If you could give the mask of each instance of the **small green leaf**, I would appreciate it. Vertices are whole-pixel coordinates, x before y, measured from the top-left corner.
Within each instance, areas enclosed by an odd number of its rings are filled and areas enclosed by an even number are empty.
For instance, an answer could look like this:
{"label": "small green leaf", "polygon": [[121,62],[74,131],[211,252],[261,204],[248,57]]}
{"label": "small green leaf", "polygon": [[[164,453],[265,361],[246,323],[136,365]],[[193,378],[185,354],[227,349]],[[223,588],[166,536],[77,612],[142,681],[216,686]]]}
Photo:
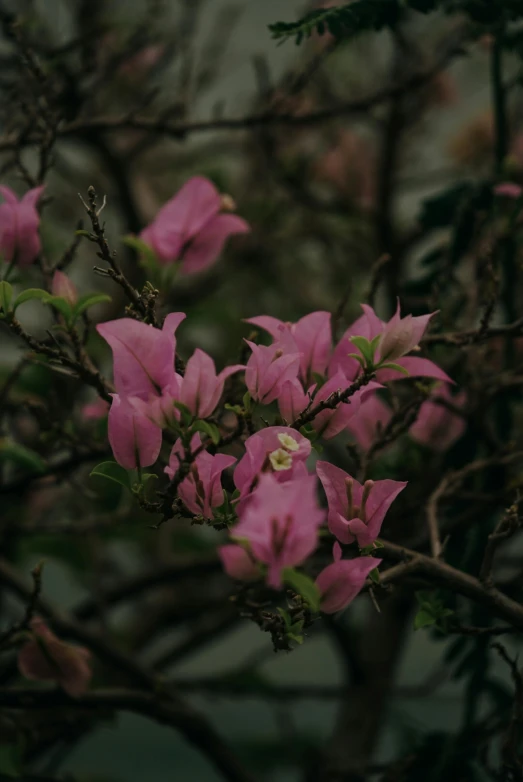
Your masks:
{"label": "small green leaf", "polygon": [[153,249],[146,242],[135,236],[129,235],[122,238],[122,242],[127,246],[135,250],[139,256],[145,259],[148,264],[158,265],[158,259]]}
{"label": "small green leaf", "polygon": [[216,445],[218,445],[221,439],[220,431],[216,425],[207,421],[203,420],[196,420],[192,426],[192,431],[200,432],[206,434],[212,441]]}
{"label": "small green leaf", "polygon": [[2,440],[0,443],[0,461],[16,464],[18,466],[30,470],[31,472],[42,473],[46,471],[46,465],[44,460],[35,452],[18,443],[8,440]]}
{"label": "small green leaf", "polygon": [[54,308],[64,317],[67,322],[70,322],[72,315],[72,308],[68,301],[62,297],[49,295],[46,299],[43,299],[43,303],[49,304]]}
{"label": "small green leaf", "polygon": [[101,477],[119,484],[124,487],[130,490],[132,489],[131,480],[129,474],[125,469],[115,462],[111,461],[107,461],[99,464],[90,472],[90,477]]}
{"label": "small green leaf", "polygon": [[283,579],[285,583],[302,596],[313,612],[319,612],[320,600],[321,596],[318,588],[314,581],[308,576],[291,568],[286,568],[283,572]]}
{"label": "small green leaf", "polygon": [[378,568],[376,567],[369,573],[369,577],[373,582],[374,583],[379,584],[380,582],[380,576]]}
{"label": "small green leaf", "polygon": [[3,280],[0,284],[0,309],[5,313],[9,312],[13,294],[13,289],[11,284]]}
{"label": "small green leaf", "polygon": [[316,391],[320,388],[325,384],[326,380],[325,376],[315,372],[311,373],[313,379],[316,384]]}
{"label": "small green leaf", "polygon": [[89,308],[98,304],[112,301],[111,298],[108,294],[95,294],[87,294],[79,298],[73,308],[72,315],[73,320],[75,320],[84,312]]}
{"label": "small green leaf", "polygon": [[373,345],[367,338],[360,336],[354,336],[349,338],[349,341],[352,342],[361,353],[367,364],[370,365],[373,363],[375,349]]}
{"label": "small green leaf", "polygon": [[406,376],[410,376],[409,371],[404,367],[394,363],[385,362],[387,363],[380,363],[378,366],[379,369],[390,369],[395,370],[401,373]]}
{"label": "small green leaf", "polygon": [[249,392],[247,391],[244,395],[242,400],[245,411],[248,413],[251,411],[252,405],[252,398]]}
{"label": "small green leaf", "polygon": [[243,408],[239,405],[233,405],[225,402],[224,407],[225,409],[235,413],[236,415],[241,416],[243,412]]}
{"label": "small green leaf", "polygon": [[83,229],[79,229],[74,232],[76,236],[89,238],[93,235],[87,230]]}
{"label": "small green leaf", "polygon": [[417,630],[425,627],[434,625],[436,622],[436,617],[430,612],[422,608],[416,615],[414,621],[414,629]]}
{"label": "small green leaf", "polygon": [[49,298],[50,294],[46,290],[35,288],[31,288],[24,291],[18,295],[13,304],[13,312],[22,304],[28,301],[33,300],[39,300],[44,301]]}

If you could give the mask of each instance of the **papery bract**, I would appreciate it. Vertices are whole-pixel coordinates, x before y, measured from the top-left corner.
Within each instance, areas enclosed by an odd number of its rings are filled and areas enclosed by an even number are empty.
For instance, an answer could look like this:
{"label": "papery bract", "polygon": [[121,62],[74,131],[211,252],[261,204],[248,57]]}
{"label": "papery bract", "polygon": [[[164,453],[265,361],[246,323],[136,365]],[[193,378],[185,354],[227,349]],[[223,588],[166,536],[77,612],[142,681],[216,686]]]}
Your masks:
{"label": "papery bract", "polygon": [[218,552],[221,562],[226,573],[232,578],[239,581],[253,581],[260,578],[260,569],[256,563],[249,554],[242,546],[234,544],[228,544],[219,547]]}
{"label": "papery bract", "polygon": [[36,207],[38,201],[45,187],[43,186],[31,189],[19,201],[15,193],[8,186],[0,186],[0,194],[5,200],[0,206],[0,253],[2,258],[9,263],[14,262],[21,267],[26,267],[35,261],[41,251],[41,240],[38,232],[40,220]]}
{"label": "papery bract", "polygon": [[314,385],[310,387],[309,392],[305,392],[301,382],[297,379],[283,383],[278,398],[278,405],[281,416],[287,423],[293,423],[309,404],[311,400],[311,396],[316,386]]}
{"label": "papery bract", "polygon": [[183,273],[192,273],[208,268],[216,259],[229,235],[248,232],[250,227],[243,219],[235,215],[221,213],[223,205],[222,198],[212,183],[203,177],[194,177],[187,182],[172,199],[161,208],[153,222],[142,231],[141,236],[142,240],[151,246],[162,265],[181,261]]}
{"label": "papery bract", "polygon": [[463,407],[466,401],[466,394],[462,392],[454,396],[450,392],[448,385],[444,384],[433,391],[431,397],[421,405],[417,419],[409,430],[409,435],[418,442],[435,451],[443,452],[461,437],[466,428],[465,419],[457,413],[450,410],[443,404],[438,403],[438,399],[452,404],[458,408]]}
{"label": "papery bract", "polygon": [[357,415],[352,417],[348,424],[347,428],[364,450],[368,450],[372,445],[378,434],[379,428],[385,428],[389,422],[392,416],[392,411],[380,398],[376,393],[371,393],[363,399]]}
{"label": "papery bract", "polygon": [[308,475],[294,479],[284,484],[278,482],[273,474],[265,473],[260,475],[257,487],[238,524],[232,531],[234,538],[247,541],[254,558],[268,566],[267,581],[268,585],[274,588],[280,588],[282,584],[282,569],[299,565],[309,557],[317,547],[318,537],[318,529],[324,519],[324,513],[319,507],[316,495],[316,478]]}
{"label": "papery bract", "polygon": [[136,469],[150,466],[156,462],[161,448],[162,440],[162,430],[148,419],[145,415],[137,410],[126,397],[114,395],[108,417],[108,436],[114,457],[119,464],[126,469]]}
{"label": "papery bract", "polygon": [[264,404],[269,404],[277,399],[287,381],[297,378],[300,365],[300,355],[295,341],[287,328],[283,327],[279,330],[279,339],[269,346],[261,346],[249,341],[245,340],[253,352],[246,365],[245,382],[251,396],[254,400]]}
{"label": "papery bract", "polygon": [[324,613],[335,613],[347,607],[361,591],[370,572],[380,564],[382,560],[373,557],[365,556],[347,560],[339,559],[322,570],[316,580],[316,585],[321,593],[320,610]]}
{"label": "papery bract", "polygon": [[[214,518],[213,509],[222,505],[224,501],[223,490],[221,484],[221,473],[237,461],[235,457],[222,454],[211,455],[205,450],[196,456],[190,467],[189,475],[181,482],[178,488],[178,495],[190,512],[208,519]],[[173,447],[168,465],[165,469],[166,474],[173,479],[184,457],[184,447],[179,439]],[[192,437],[190,449],[194,453],[201,447],[201,439],[198,433]]]}
{"label": "papery bract", "polygon": [[203,350],[197,349],[187,362],[183,378],[180,385],[180,401],[188,407],[195,417],[206,418],[213,413],[221,398],[226,378],[246,368],[242,365],[235,365],[227,367],[217,375],[214,362]]}
{"label": "papery bract", "polygon": [[523,193],[523,188],[519,185],[514,183],[508,182],[504,182],[506,183],[501,183],[494,187],[494,193],[499,196],[512,199],[516,199],[520,198]]}
{"label": "papery bract", "polygon": [[18,655],[18,667],[22,675],[28,679],[42,681],[53,681],[60,685],[70,696],[75,697],[81,696],[87,690],[92,674],[90,666],[90,652],[85,648],[67,644],[59,640],[40,618],[32,618],[30,628],[33,635],[21,648]]}
{"label": "papery bract", "polygon": [[300,374],[304,383],[312,382],[314,374],[323,375],[327,368],[332,347],[331,320],[331,313],[323,311],[317,311],[305,316],[295,323],[286,323],[270,316],[261,316],[248,319],[247,322],[266,330],[275,340],[279,340],[283,329],[288,329],[296,344],[297,351],[301,353],[300,364]]}
{"label": "papery bract", "polygon": [[430,320],[436,313],[415,317],[411,315],[401,318],[399,302],[396,312],[386,325],[381,335],[377,350],[377,361],[388,361],[393,362],[402,357],[418,346]]}
{"label": "papery bract", "polygon": [[96,328],[100,335],[107,341],[113,352],[113,364],[114,384],[118,393],[147,399],[152,395],[159,395],[164,387],[168,386],[175,374],[174,362],[176,343],[174,332],[186,316],[182,313],[171,313],[166,317],[161,330],[130,318],[124,318],[99,324]]}
{"label": "papery bract", "polygon": [[374,542],[379,535],[384,518],[391,504],[407,484],[392,480],[366,481],[364,486],[341,469],[325,461],[318,461],[316,466],[317,474],[326,493],[328,504],[328,523],[330,531],[343,543],[347,544],[357,540],[359,547],[365,547]]}
{"label": "papery bract", "polygon": [[59,270],[56,270],[52,278],[51,293],[55,296],[63,298],[72,306],[77,302],[78,294],[75,286],[68,276]]}

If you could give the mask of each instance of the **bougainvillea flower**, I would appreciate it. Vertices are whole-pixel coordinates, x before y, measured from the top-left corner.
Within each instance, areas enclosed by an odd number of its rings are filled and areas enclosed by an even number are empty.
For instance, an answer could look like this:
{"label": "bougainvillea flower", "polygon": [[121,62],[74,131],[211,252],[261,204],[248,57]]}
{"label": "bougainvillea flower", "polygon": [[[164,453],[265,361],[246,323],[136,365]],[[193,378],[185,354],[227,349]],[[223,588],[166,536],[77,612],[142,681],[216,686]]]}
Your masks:
{"label": "bougainvillea flower", "polygon": [[180,401],[188,407],[195,417],[204,418],[212,415],[221,398],[225,381],[232,374],[246,369],[243,365],[234,365],[227,367],[217,374],[213,359],[200,349],[196,349],[194,353],[187,362],[183,378],[180,385]]}
{"label": "bougainvillea flower", "polygon": [[54,681],[73,697],[81,696],[87,690],[92,674],[90,666],[90,652],[85,648],[68,644],[59,640],[40,618],[33,618],[30,624],[32,636],[21,648],[18,655],[18,667],[22,675],[28,679],[40,681]]}
{"label": "bougainvillea flower", "polygon": [[0,205],[0,252],[2,259],[9,263],[14,262],[21,267],[26,267],[35,261],[41,251],[41,243],[38,230],[39,228],[40,218],[36,208],[37,203],[43,191],[44,186],[37,187],[30,190],[19,200],[14,192],[8,186],[0,186],[0,193],[3,197],[5,202]]}
{"label": "bougainvillea flower", "polygon": [[251,349],[252,353],[246,365],[245,381],[250,394],[253,399],[263,404],[269,404],[278,398],[285,383],[297,377],[300,365],[300,355],[295,341],[287,328],[282,327],[279,331],[279,339],[269,346],[261,346],[249,341],[245,340]]}
{"label": "bougainvillea flower", "polygon": [[114,394],[108,418],[108,436],[114,457],[119,464],[126,469],[136,469],[150,466],[156,462],[161,448],[162,440],[162,430],[157,426],[142,413],[138,411],[126,397]]}
{"label": "bougainvillea flower", "polygon": [[461,437],[466,428],[465,418],[437,401],[439,398],[461,409],[466,403],[466,395],[463,391],[453,397],[447,384],[444,384],[434,390],[431,397],[421,405],[417,419],[409,430],[409,435],[416,441],[435,451],[442,452],[446,450]]}
{"label": "bougainvillea flower", "polygon": [[279,340],[282,329],[288,329],[296,344],[297,350],[301,353],[300,364],[300,375],[305,384],[312,383],[315,374],[323,375],[327,368],[332,348],[331,313],[323,311],[317,311],[305,316],[295,323],[286,323],[270,316],[261,316],[249,319],[245,321],[261,328],[268,332],[275,340]]}
{"label": "bougainvillea flower", "polygon": [[321,593],[320,610],[324,613],[335,613],[346,608],[361,591],[370,572],[380,564],[382,560],[373,557],[367,556],[346,560],[341,559],[341,550],[334,560],[334,562],[323,569],[316,579],[316,585]]}
{"label": "bougainvillea flower", "polygon": [[65,299],[72,307],[77,302],[78,298],[77,290],[75,286],[68,276],[59,270],[56,270],[52,278],[51,291],[53,295]]}
{"label": "bougainvillea flower", "polygon": [[100,335],[107,341],[113,352],[113,365],[114,383],[117,393],[147,399],[153,395],[160,395],[163,389],[173,382],[175,349],[176,349],[175,331],[186,316],[182,313],[171,313],[166,317],[161,330],[130,318],[124,318],[99,324],[96,328]]}
{"label": "bougainvillea flower", "polygon": [[291,428],[282,426],[266,427],[244,441],[246,452],[235,469],[233,478],[235,486],[240,492],[239,511],[243,507],[246,499],[250,496],[258,481],[260,475],[264,472],[273,472],[278,482],[287,482],[297,476],[311,452],[311,442],[299,432]]}
{"label": "bougainvillea flower", "polygon": [[[345,429],[359,412],[362,401],[376,389],[381,388],[380,384],[371,381],[360,389],[345,402],[340,403],[334,408],[328,408],[318,413],[310,424],[316,432],[325,439],[331,439]],[[348,389],[352,384],[342,372],[338,372],[321,386],[314,396],[312,408],[321,402],[328,400],[334,393]]]}
{"label": "bougainvillea flower", "polygon": [[[425,376],[453,383],[442,369],[428,359],[405,355],[419,344],[430,319],[435,313],[426,316],[401,318],[399,306],[393,318],[387,323],[381,321],[370,305],[361,305],[364,312],[347,330],[336,347],[329,365],[328,373],[330,377],[340,369],[348,379],[353,380],[361,373],[361,367],[358,361],[349,356],[358,352],[350,340],[351,337],[361,336],[371,341],[377,336],[381,336],[375,355],[375,364],[382,360],[391,362],[407,370],[410,376],[417,377]],[[376,377],[377,381],[382,382],[405,378],[405,374],[399,370],[387,368],[378,370]]]}
{"label": "bougainvillea flower", "polygon": [[260,477],[253,495],[233,533],[234,538],[248,542],[250,551],[256,560],[268,565],[267,578],[268,585],[276,589],[282,586],[282,569],[297,566],[305,561],[317,547],[318,537],[318,529],[324,520],[324,513],[318,504],[316,493],[316,477],[306,475],[282,484],[270,473],[263,473]]}
{"label": "bougainvillea flower", "polygon": [[260,578],[260,569],[248,552],[241,546],[234,544],[229,544],[218,547],[218,553],[224,569],[227,574],[232,578],[239,581],[252,581]]}
{"label": "bougainvillea flower", "polygon": [[230,235],[249,232],[249,225],[241,217],[227,213],[222,213],[224,202],[223,198],[210,181],[202,177],[194,177],[184,184],[175,196],[162,207],[153,222],[142,231],[140,238],[151,247],[162,264],[169,264],[180,260],[182,271],[189,274],[200,271],[208,267],[216,260],[222,249],[225,242]]}
{"label": "bougainvillea flower", "polygon": [[407,484],[392,480],[366,481],[363,486],[357,481],[341,469],[325,461],[318,461],[316,466],[317,474],[326,493],[328,504],[328,523],[330,531],[343,543],[347,544],[357,540],[359,547],[365,547],[374,542],[379,535],[384,518],[393,501]]}
{"label": "bougainvillea flower", "polygon": [[[224,500],[221,478],[222,472],[236,462],[236,457],[220,454],[212,455],[204,450],[196,456],[191,465],[189,474],[180,484],[178,488],[178,495],[190,512],[208,519],[214,518],[213,509],[222,505]],[[184,449],[179,439],[172,448],[169,464],[165,469],[166,474],[173,479],[184,457]],[[195,452],[201,445],[201,437],[197,434],[191,439],[191,451]]]}
{"label": "bougainvillea flower", "polygon": [[504,182],[506,183],[501,183],[494,187],[494,193],[498,196],[514,199],[520,198],[523,193],[523,188],[519,185],[514,183],[508,182]]}

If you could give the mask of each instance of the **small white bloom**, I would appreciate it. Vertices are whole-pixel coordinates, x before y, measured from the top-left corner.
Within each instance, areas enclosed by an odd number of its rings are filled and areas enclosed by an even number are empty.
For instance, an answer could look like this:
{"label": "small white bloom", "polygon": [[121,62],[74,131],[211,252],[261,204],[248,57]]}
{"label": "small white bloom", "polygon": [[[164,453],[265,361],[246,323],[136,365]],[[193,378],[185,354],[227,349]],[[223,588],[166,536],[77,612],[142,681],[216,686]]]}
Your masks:
{"label": "small white bloom", "polygon": [[299,445],[297,441],[291,436],[285,433],[278,434],[278,439],[282,446],[286,451],[293,452],[297,451],[299,449]]}
{"label": "small white bloom", "polygon": [[287,451],[281,448],[274,451],[269,454],[269,459],[272,466],[275,471],[281,471],[291,469],[292,465],[292,457]]}

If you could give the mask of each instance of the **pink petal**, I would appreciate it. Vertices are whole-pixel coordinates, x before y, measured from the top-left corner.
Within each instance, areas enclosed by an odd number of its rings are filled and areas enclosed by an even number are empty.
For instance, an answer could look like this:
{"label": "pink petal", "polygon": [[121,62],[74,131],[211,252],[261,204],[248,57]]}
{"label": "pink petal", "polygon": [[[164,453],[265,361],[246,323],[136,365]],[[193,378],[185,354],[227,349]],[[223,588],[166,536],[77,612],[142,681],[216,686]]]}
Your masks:
{"label": "pink petal", "polygon": [[13,205],[18,205],[19,202],[16,193],[9,187],[4,185],[0,185],[0,194],[4,199],[6,203]]}
{"label": "pink petal", "polygon": [[209,267],[218,257],[228,237],[234,234],[247,233],[250,229],[248,225],[241,217],[230,214],[218,214],[209,221],[194,237],[183,253],[182,268],[183,272],[187,274],[199,272]]}
{"label": "pink petal", "polygon": [[323,311],[318,311],[309,314],[298,321],[292,331],[299,350],[302,354],[301,362],[301,373],[304,381],[312,380],[313,373],[324,375],[329,361],[332,345],[331,322],[331,313]]}
{"label": "pink petal", "polygon": [[127,469],[135,469],[139,467],[148,467],[155,463],[159,455],[162,442],[162,431],[146,417],[138,412],[127,400],[117,395],[113,395],[113,399],[108,419],[108,436],[114,457],[121,466]]}
{"label": "pink petal", "polygon": [[[411,377],[430,377],[454,384],[454,382],[443,370],[434,363],[428,359],[411,356],[406,356],[393,362],[407,369]],[[377,376],[377,380],[382,383],[398,379],[405,379],[405,375],[397,370],[391,369],[383,369],[378,371]]]}
{"label": "pink petal", "polygon": [[259,316],[247,319],[244,321],[266,331],[275,339],[279,339],[282,329],[290,328],[290,323],[289,325],[278,319],[271,316]]}
{"label": "pink petal", "polygon": [[17,232],[17,223],[15,209],[10,203],[4,203],[0,205],[0,259],[10,264],[13,259],[15,251]]}

